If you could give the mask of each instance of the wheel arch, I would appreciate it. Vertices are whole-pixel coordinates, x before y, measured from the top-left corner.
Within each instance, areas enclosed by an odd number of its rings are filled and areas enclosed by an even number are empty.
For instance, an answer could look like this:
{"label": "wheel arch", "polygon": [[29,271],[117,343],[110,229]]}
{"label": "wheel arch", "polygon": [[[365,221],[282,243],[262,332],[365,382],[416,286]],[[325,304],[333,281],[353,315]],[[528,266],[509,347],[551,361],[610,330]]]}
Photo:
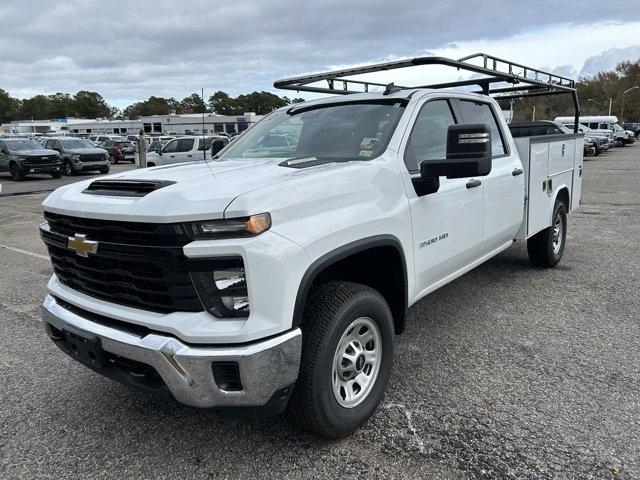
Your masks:
{"label": "wheel arch", "polygon": [[[325,254],[312,263],[304,274],[299,285],[293,312],[292,326],[297,327],[301,323],[308,296],[313,286],[322,284],[334,280],[351,281],[369,286],[375,289],[385,298],[392,312],[396,334],[402,333],[404,329],[406,313],[408,309],[408,286],[407,267],[404,253],[400,241],[392,235],[379,235],[358,240],[340,247]],[[377,261],[376,268],[371,269],[373,260]]]}
{"label": "wheel arch", "polygon": [[553,213],[553,208],[558,200],[561,200],[564,204],[566,208],[567,214],[568,214],[571,208],[571,198],[569,188],[568,186],[563,184],[559,186],[556,190],[554,194],[553,202],[551,203],[552,209],[549,215],[550,221],[552,221]]}

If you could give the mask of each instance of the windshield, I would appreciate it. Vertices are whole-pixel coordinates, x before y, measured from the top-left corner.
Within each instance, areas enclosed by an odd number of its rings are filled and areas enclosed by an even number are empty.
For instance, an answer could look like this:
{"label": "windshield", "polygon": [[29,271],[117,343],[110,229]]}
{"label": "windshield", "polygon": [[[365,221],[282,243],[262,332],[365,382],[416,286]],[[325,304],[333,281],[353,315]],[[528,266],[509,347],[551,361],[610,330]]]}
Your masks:
{"label": "windshield", "polygon": [[309,110],[302,107],[297,110],[279,111],[266,117],[242,135],[220,154],[219,160],[251,158],[298,158],[315,157],[352,160],[363,160],[373,158],[381,154],[386,147],[398,121],[404,110],[404,102],[397,100],[392,101],[358,102],[323,105]]}
{"label": "windshield", "polygon": [[556,123],[556,125],[562,132],[566,134],[570,134],[574,133],[572,129],[570,129],[566,126],[560,123]]}
{"label": "windshield", "polygon": [[62,140],[61,142],[64,147],[68,149],[81,148],[79,149],[86,148],[94,148],[94,145],[90,142],[86,140],[80,139],[70,139],[68,140]]}
{"label": "windshield", "polygon": [[39,149],[40,150],[43,148],[41,144],[33,140],[28,140],[24,139],[22,140],[7,140],[7,144],[10,150],[18,151]]}

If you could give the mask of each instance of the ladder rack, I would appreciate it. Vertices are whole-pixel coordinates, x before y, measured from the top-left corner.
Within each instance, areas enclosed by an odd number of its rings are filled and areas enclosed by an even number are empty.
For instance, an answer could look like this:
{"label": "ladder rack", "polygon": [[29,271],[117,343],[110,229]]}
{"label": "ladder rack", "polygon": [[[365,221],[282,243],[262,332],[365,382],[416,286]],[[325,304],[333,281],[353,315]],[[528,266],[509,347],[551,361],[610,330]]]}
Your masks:
{"label": "ladder rack", "polygon": [[[319,93],[344,95],[369,92],[371,87],[384,87],[384,94],[405,90],[424,88],[429,89],[451,88],[477,85],[481,91],[473,92],[493,96],[497,99],[508,99],[563,94],[568,94],[572,96],[575,112],[574,131],[578,131],[580,109],[575,87],[575,81],[569,78],[483,53],[477,53],[456,60],[437,56],[418,57],[296,77],[274,81],[274,87],[281,89]],[[387,84],[348,78],[352,76],[418,66],[439,65],[475,73],[481,77],[451,82],[410,86],[400,86],[393,83]],[[499,87],[494,84],[504,84]],[[505,87],[505,83],[512,85]]]}

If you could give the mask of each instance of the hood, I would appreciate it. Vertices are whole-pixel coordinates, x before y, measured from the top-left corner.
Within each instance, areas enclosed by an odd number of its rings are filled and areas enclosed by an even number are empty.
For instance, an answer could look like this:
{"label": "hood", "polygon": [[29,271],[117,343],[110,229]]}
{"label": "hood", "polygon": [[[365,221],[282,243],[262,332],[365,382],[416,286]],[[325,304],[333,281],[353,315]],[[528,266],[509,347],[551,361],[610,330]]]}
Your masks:
{"label": "hood", "polygon": [[[281,181],[288,176],[296,175],[296,169],[278,166],[282,159],[249,159],[218,162],[200,161],[141,169],[78,182],[59,188],[47,197],[43,203],[45,210],[57,213],[92,218],[132,221],[167,223],[182,221],[222,218],[225,209],[237,196]],[[83,192],[93,180],[145,180],[174,182],[140,197],[132,197],[109,195],[96,195]]]}
{"label": "hood", "polygon": [[58,151],[42,148],[41,149],[35,148],[37,149],[21,150],[17,151],[12,149],[12,153],[22,156],[49,156],[53,155],[58,156]]}

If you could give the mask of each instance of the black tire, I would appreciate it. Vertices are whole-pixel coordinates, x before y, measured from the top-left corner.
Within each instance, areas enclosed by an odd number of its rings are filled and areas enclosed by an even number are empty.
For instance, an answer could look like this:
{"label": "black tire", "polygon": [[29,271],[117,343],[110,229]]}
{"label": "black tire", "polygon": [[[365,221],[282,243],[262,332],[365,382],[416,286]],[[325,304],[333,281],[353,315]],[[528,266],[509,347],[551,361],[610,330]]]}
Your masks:
{"label": "black tire", "polygon": [[[303,338],[300,372],[288,408],[289,416],[305,428],[323,437],[340,438],[351,433],[370,417],[381,400],[390,375],[393,359],[395,329],[391,312],[385,300],[378,292],[367,286],[345,282],[332,282],[316,288],[311,294],[306,306],[301,327]],[[332,375],[335,355],[343,336],[354,321],[363,318],[373,321],[379,332],[381,358],[378,372],[368,392],[358,404],[349,408],[340,405],[334,395]],[[360,372],[367,368],[363,361]]]}
{"label": "black tire", "polygon": [[102,174],[108,174],[110,170],[110,168],[108,167],[103,168],[99,169],[99,172]]}
{"label": "black tire", "polygon": [[62,177],[62,172],[60,171],[54,171],[56,172],[51,172],[51,174],[50,174],[53,179],[58,179]]}
{"label": "black tire", "polygon": [[118,160],[113,156],[111,154],[109,157],[109,162],[113,165],[118,164]]}
{"label": "black tire", "polygon": [[12,163],[10,166],[10,172],[11,176],[14,181],[20,181],[24,180],[25,176],[21,171],[20,168],[17,163]]}
{"label": "black tire", "polygon": [[[557,200],[554,206],[552,221],[552,226],[549,227],[530,238],[527,242],[527,248],[530,261],[534,266],[546,268],[551,268],[558,264],[563,254],[566,242],[567,220],[566,212],[567,208],[562,201]],[[562,229],[557,236],[554,236],[554,231],[559,221]],[[559,244],[556,248],[555,239],[559,240]]]}
{"label": "black tire", "polygon": [[147,167],[155,167],[155,164],[152,162],[148,163],[147,162]]}
{"label": "black tire", "polygon": [[65,160],[63,164],[64,173],[68,176],[74,176],[76,173],[73,167],[73,166],[69,160]]}

